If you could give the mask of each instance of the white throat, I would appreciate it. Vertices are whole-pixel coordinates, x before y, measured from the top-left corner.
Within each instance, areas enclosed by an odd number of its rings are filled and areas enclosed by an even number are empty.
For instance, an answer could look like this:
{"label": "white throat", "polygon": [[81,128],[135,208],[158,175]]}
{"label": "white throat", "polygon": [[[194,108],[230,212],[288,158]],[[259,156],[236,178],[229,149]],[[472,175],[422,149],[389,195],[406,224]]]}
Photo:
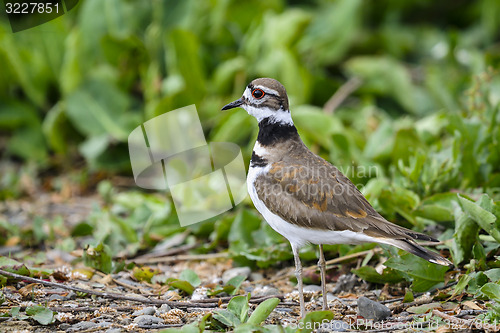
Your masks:
{"label": "white throat", "polygon": [[290,111],[281,109],[277,110],[274,110],[268,107],[254,107],[250,105],[242,105],[241,107],[245,109],[249,115],[251,115],[256,118],[258,122],[262,121],[263,119],[268,118],[270,123],[277,123],[289,125],[293,125],[293,120],[292,120]]}

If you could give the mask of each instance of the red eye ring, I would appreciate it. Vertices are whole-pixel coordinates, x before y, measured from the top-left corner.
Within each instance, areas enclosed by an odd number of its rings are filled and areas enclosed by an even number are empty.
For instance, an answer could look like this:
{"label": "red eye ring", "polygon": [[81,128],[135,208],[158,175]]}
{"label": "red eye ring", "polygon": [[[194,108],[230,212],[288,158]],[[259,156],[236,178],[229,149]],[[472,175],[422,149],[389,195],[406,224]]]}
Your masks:
{"label": "red eye ring", "polygon": [[252,91],[252,96],[256,99],[260,99],[264,97],[265,93],[262,89],[257,88]]}

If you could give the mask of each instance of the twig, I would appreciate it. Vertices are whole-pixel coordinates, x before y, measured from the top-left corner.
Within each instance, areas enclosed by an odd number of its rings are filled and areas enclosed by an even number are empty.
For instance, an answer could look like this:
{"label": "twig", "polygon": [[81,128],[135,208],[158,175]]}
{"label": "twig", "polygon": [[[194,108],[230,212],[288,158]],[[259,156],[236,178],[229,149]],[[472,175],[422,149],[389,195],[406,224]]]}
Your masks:
{"label": "twig", "polygon": [[427,304],[431,302],[432,302],[433,298],[429,296],[423,296],[420,298],[415,300],[415,301],[407,303],[401,303],[390,306],[392,313],[399,313],[403,311],[405,309],[412,306]]}
{"label": "twig", "polygon": [[157,299],[150,299],[142,297],[136,297],[123,295],[115,293],[111,293],[103,292],[87,289],[77,287],[69,286],[62,284],[33,278],[13,273],[0,269],[0,275],[3,275],[22,280],[34,283],[37,283],[57,288],[61,288],[78,292],[85,293],[102,297],[112,299],[136,302],[148,304],[159,304],[157,305],[167,304],[170,306],[181,308],[193,307],[208,308],[212,308],[214,305],[209,304],[190,302],[182,302],[172,301]]}
{"label": "twig", "polygon": [[[90,312],[98,310],[103,306],[98,306],[100,307],[49,307],[50,310],[56,312]],[[137,307],[129,306],[124,306],[120,307],[111,307],[118,312],[126,312],[134,310],[137,310]],[[27,307],[28,306],[19,306],[20,311],[25,311]]]}
{"label": "twig", "polygon": [[[214,299],[214,302],[207,302],[207,300],[203,300],[198,302],[184,302],[155,299],[151,299],[143,297],[137,297],[129,296],[113,293],[102,292],[93,290],[70,286],[64,284],[42,280],[29,277],[13,273],[0,269],[0,275],[3,275],[33,283],[37,283],[52,287],[64,289],[99,296],[105,298],[119,300],[130,301],[148,304],[154,304],[158,305],[167,304],[170,306],[180,308],[190,308],[194,307],[199,308],[217,308],[222,301],[230,301],[234,296]],[[260,303],[270,298],[278,298],[281,300],[285,299],[283,295],[271,295],[269,296],[265,296],[253,297],[250,299],[250,303]],[[67,311],[73,311],[73,309]]]}
{"label": "twig", "polygon": [[351,77],[348,81],[339,88],[325,104],[323,109],[325,113],[329,114],[333,114],[334,112],[342,103],[346,98],[361,86],[362,80],[358,77]]}
{"label": "twig", "polygon": [[205,260],[217,258],[228,258],[229,254],[224,252],[222,253],[196,254],[190,255],[179,255],[166,257],[152,258],[147,258],[143,260],[140,259],[138,260],[131,259],[130,262],[138,263],[143,264],[164,263],[177,261],[200,260]]}

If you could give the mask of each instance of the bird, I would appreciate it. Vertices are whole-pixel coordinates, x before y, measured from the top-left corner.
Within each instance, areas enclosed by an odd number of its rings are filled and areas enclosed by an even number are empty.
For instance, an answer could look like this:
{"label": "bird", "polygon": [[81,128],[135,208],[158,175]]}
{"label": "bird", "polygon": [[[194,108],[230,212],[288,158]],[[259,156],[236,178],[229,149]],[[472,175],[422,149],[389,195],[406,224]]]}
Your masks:
{"label": "bird", "polygon": [[300,248],[309,243],[319,245],[319,262],[323,305],[322,309],[327,310],[325,275],[326,267],[323,249],[323,244],[351,244],[372,243],[389,244],[423,258],[431,263],[448,266],[452,266],[451,262],[437,253],[420,246],[415,240],[438,242],[434,237],[408,229],[388,221],[377,212],[353,183],[336,167],[311,151],[302,141],[292,119],[286,89],[279,81],[271,78],[259,78],[252,81],[247,85],[241,98],[222,107],[222,111],[240,107],[257,119],[259,129],[257,139],[253,149],[247,179],[247,188],[251,199],[255,207],[273,229],[287,239],[291,246],[294,258],[300,307],[300,317],[305,317],[305,306],[303,294],[302,267],[299,255]]}

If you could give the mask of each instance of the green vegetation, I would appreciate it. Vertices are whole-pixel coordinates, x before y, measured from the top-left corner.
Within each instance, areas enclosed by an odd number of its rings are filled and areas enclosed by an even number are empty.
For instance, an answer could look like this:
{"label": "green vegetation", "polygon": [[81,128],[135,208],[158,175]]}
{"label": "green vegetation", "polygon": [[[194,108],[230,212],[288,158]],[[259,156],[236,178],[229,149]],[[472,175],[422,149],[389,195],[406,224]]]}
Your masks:
{"label": "green vegetation", "polygon": [[[288,243],[263,222],[248,199],[233,210],[213,219],[184,228],[180,227],[169,194],[145,192],[115,181],[131,176],[127,142],[128,133],[143,122],[165,112],[195,103],[208,141],[239,143],[248,162],[257,130],[255,120],[242,111],[219,112],[221,107],[239,96],[250,79],[263,76],[279,79],[288,90],[293,118],[305,143],[314,151],[337,166],[359,187],[378,211],[389,220],[409,228],[437,235],[445,243],[436,247],[459,267],[454,274],[391,247],[366,259],[363,266],[352,272],[374,284],[401,283],[417,292],[443,287],[450,277],[458,277],[458,285],[442,298],[460,296],[500,302],[500,72],[500,3],[496,0],[462,1],[411,0],[263,1],[120,1],[84,0],[70,13],[41,26],[13,34],[5,20],[0,25],[0,200],[36,200],[41,190],[67,197],[68,187],[84,196],[97,192],[102,204],[94,206],[88,218],[68,227],[61,217],[30,216],[30,225],[19,225],[0,214],[0,245],[18,245],[35,249],[56,248],[68,252],[84,248],[82,260],[87,266],[105,273],[130,270],[139,281],[152,281],[157,273],[124,261],[161,243],[182,234],[181,244],[192,244],[196,254],[227,251],[236,265],[268,268],[293,258]],[[216,312],[191,330],[198,332],[201,326],[219,330],[243,327],[256,330],[276,304],[265,301],[249,316],[246,296],[237,296],[224,311]],[[195,272],[187,272],[180,278],[160,282],[190,295],[200,282]],[[22,275],[43,275],[52,273],[2,258],[0,265]],[[326,246],[328,258],[363,251],[373,246]],[[25,313],[44,325],[54,321],[51,310],[34,306]],[[237,280],[209,291],[210,295],[239,293],[242,281]],[[390,257],[381,275],[372,266],[380,256]],[[486,320],[500,318],[500,306],[492,302]],[[316,261],[314,247],[306,247],[301,254],[303,260]],[[355,87],[345,96],[334,95],[337,90]],[[41,262],[33,255],[29,262]]]}

